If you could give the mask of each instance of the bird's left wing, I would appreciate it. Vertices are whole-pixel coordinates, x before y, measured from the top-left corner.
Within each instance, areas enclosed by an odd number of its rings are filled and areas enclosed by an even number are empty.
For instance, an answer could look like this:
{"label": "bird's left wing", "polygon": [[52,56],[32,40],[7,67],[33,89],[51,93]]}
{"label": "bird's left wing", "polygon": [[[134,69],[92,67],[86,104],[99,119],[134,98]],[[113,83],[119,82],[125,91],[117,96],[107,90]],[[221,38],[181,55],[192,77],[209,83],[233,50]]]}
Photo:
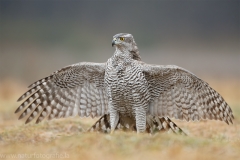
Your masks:
{"label": "bird's left wing", "polygon": [[97,116],[101,116],[107,113],[107,106],[108,102],[104,85],[105,63],[97,63],[84,62],[72,65],[71,65],[61,69],[53,73],[49,76],[38,81],[29,86],[30,89],[17,100],[20,101],[27,98],[17,109],[15,112],[16,113],[23,111],[19,118],[20,119],[28,115],[27,123],[37,117],[36,123],[40,122],[45,118],[51,119],[55,118],[66,117],[77,115],[82,116],[90,116],[94,117]]}
{"label": "bird's left wing", "polygon": [[174,118],[188,121],[192,120],[193,121],[203,119],[214,119],[232,123],[233,116],[231,108],[229,106],[222,97],[222,96],[213,89],[205,82],[190,72],[184,69],[177,66],[171,65],[152,65],[146,64],[141,62],[142,67],[145,77],[148,82],[148,86],[151,98],[149,109],[150,114],[155,116],[166,117]]}

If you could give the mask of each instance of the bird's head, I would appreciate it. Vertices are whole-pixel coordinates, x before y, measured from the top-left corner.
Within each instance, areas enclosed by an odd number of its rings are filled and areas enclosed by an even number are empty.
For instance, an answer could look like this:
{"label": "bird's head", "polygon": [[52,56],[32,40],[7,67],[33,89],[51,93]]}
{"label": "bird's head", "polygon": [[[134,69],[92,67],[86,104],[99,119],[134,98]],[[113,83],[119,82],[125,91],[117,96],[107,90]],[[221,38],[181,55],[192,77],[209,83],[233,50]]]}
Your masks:
{"label": "bird's head", "polygon": [[112,46],[114,46],[120,50],[126,50],[132,53],[133,55],[133,57],[138,57],[140,58],[135,58],[140,60],[141,59],[139,53],[137,45],[132,35],[128,33],[120,33],[115,35],[114,34],[112,42]]}
{"label": "bird's head", "polygon": [[112,42],[112,46],[120,47],[123,48],[121,47],[127,48],[131,47],[134,41],[134,39],[132,35],[127,33],[120,33],[115,35],[114,34]]}

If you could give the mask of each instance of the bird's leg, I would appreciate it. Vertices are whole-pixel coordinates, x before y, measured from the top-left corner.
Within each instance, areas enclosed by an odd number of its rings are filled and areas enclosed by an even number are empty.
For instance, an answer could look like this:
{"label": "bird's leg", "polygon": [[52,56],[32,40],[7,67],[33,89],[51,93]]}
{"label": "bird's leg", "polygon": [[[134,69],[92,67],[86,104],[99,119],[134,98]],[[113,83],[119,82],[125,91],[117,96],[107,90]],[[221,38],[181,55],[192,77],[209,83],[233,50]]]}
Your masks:
{"label": "bird's leg", "polygon": [[136,113],[135,112],[136,116],[136,123],[137,133],[140,133],[145,132],[146,128],[146,111],[144,107],[136,107],[135,111]]}
{"label": "bird's leg", "polygon": [[110,116],[111,128],[111,135],[113,133],[118,123],[119,119],[119,114],[118,113],[114,114],[111,114],[110,112]]}
{"label": "bird's leg", "polygon": [[109,106],[110,115],[110,119],[111,131],[111,135],[113,133],[118,123],[119,119],[119,113],[116,111],[118,110],[116,110],[111,106]]}

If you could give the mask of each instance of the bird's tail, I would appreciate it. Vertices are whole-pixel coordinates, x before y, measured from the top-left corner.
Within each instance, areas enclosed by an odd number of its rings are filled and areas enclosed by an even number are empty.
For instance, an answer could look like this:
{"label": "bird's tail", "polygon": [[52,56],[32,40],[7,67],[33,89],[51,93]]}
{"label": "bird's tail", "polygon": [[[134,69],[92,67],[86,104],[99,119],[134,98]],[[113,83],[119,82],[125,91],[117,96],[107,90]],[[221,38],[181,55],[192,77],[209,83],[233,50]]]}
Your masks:
{"label": "bird's tail", "polygon": [[[98,132],[109,133],[111,129],[110,122],[110,115],[108,114],[106,114],[101,117],[100,118],[100,119],[96,121],[94,125],[87,130],[90,132],[94,131]],[[119,126],[119,121],[118,124]]]}
{"label": "bird's tail", "polygon": [[[163,132],[174,132],[172,133],[187,135],[184,131],[173,122],[167,117],[157,117],[149,115],[147,118],[146,132],[150,133]],[[105,114],[97,121],[96,121],[94,125],[87,130],[90,131],[94,131],[99,132],[108,133],[111,131],[110,120],[110,116],[109,114]],[[117,122],[117,127],[114,129],[116,130],[120,129],[125,130],[132,130],[136,131],[136,128],[135,123],[131,123],[130,121],[120,117],[120,119],[118,123]]]}
{"label": "bird's tail", "polygon": [[188,135],[182,130],[182,129],[175,124],[172,120],[167,117],[160,117],[150,116],[149,118],[148,116],[147,127],[146,125],[146,130],[148,133],[165,132],[172,132],[176,134]]}

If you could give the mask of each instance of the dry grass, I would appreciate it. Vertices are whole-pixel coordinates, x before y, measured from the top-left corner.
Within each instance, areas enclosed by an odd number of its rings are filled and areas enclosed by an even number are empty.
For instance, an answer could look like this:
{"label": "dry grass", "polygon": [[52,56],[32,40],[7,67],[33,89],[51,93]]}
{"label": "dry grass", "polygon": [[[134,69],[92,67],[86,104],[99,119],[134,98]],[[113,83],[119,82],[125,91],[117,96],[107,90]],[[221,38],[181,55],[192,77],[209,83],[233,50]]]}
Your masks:
{"label": "dry grass", "polygon": [[[240,85],[238,80],[230,80],[214,81],[208,80],[209,84],[221,94],[231,106],[235,117],[234,124],[229,126],[223,122],[215,121],[205,121],[190,123],[174,120],[181,128],[189,134],[189,136],[183,136],[165,133],[152,135],[144,134],[138,135],[132,132],[123,132],[119,131],[114,133],[113,135],[96,133],[85,133],[84,130],[91,126],[95,120],[88,118],[72,118],[49,121],[45,121],[39,124],[32,124],[25,125],[23,121],[18,121],[16,116],[13,112],[19,104],[15,102],[19,95],[26,90],[25,86],[10,80],[0,81],[0,160],[1,159],[20,159],[22,155],[29,159],[43,159],[44,156],[53,159],[64,159],[64,155],[70,159],[159,159],[230,159],[239,159],[240,153]],[[18,158],[12,158],[13,154],[18,154]],[[59,157],[61,153],[63,157]],[[1,156],[7,156],[5,158]],[[42,158],[38,157],[43,156]]]}

